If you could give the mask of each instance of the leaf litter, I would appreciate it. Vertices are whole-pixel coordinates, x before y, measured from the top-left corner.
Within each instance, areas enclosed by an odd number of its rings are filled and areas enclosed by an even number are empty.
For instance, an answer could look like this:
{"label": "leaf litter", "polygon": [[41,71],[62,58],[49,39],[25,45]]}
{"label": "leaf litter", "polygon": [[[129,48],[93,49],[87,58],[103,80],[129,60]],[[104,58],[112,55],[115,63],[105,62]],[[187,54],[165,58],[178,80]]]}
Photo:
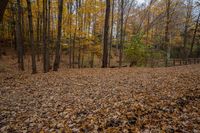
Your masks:
{"label": "leaf litter", "polygon": [[172,133],[176,132],[193,133],[200,133],[200,65],[192,65],[186,66],[166,68],[124,68],[120,69],[116,68],[112,69],[63,69],[58,72],[52,72],[45,74],[40,73],[35,75],[31,75],[26,73],[18,73],[4,72],[0,73],[0,132],[16,133],[21,132],[65,132],[70,133],[82,132],[87,133],[91,132],[126,133],[136,132],[141,133],[155,133],[159,132]]}

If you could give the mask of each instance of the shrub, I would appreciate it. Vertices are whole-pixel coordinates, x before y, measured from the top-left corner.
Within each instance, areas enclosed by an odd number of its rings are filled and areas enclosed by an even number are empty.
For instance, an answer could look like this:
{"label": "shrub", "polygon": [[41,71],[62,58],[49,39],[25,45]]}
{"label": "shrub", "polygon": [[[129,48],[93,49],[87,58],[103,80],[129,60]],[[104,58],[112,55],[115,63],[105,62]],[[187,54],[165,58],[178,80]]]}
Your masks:
{"label": "shrub", "polygon": [[124,52],[125,52],[125,56],[126,60],[130,63],[130,66],[136,65],[137,66],[142,66],[146,65],[148,60],[150,59],[151,60],[158,60],[163,58],[165,54],[165,53],[159,50],[156,50],[149,46],[143,44],[141,40],[142,36],[141,35],[137,35],[135,36],[134,36],[131,42],[127,44],[126,45]]}
{"label": "shrub", "polygon": [[149,55],[147,54],[150,54],[146,51],[148,51],[148,47],[143,44],[141,40],[141,36],[139,35],[135,35],[137,36],[134,36],[131,42],[127,44],[126,45],[124,52],[125,52],[125,56],[127,61],[130,62],[130,66],[136,65],[140,65],[140,66],[144,64],[146,61]]}

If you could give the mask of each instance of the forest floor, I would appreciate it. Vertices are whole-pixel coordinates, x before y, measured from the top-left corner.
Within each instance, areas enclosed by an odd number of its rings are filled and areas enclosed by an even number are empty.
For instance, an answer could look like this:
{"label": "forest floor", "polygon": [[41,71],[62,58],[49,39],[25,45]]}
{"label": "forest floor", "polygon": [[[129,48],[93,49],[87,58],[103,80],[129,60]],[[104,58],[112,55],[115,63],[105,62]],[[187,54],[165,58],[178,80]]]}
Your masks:
{"label": "forest floor", "polygon": [[175,132],[196,133],[200,133],[200,65],[185,66],[165,68],[124,68],[102,69],[98,68],[90,69],[63,69],[58,72],[50,72],[46,74],[40,73],[33,75],[26,73],[15,72],[11,69],[2,69],[0,73],[0,132],[18,133],[19,132],[59,132],[64,131],[68,133],[73,132],[98,132],[129,133],[133,132],[150,133],[157,133],[162,132],[171,133]]}

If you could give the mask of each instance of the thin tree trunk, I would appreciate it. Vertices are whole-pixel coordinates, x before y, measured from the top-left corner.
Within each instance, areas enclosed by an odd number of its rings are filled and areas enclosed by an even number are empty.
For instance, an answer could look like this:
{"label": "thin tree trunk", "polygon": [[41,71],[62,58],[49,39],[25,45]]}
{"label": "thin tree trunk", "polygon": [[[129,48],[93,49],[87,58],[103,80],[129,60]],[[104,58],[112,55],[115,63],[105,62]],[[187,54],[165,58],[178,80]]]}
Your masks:
{"label": "thin tree trunk", "polygon": [[166,64],[165,62],[166,67],[168,65],[168,61],[170,58],[170,48],[169,44],[170,46],[169,41],[169,31],[170,17],[170,12],[171,0],[167,0],[166,6],[166,10],[167,14],[166,19],[165,34],[165,45],[167,49]]}
{"label": "thin tree trunk", "polygon": [[[80,0],[76,0],[76,24],[78,27],[78,32],[81,32],[82,28],[82,22],[81,15],[79,9],[81,6],[81,1]],[[78,68],[81,68],[80,60],[81,56],[81,41],[80,43],[81,36],[79,36],[78,42],[79,46],[78,51]]]}
{"label": "thin tree trunk", "polygon": [[69,31],[70,29],[69,38],[69,68],[73,67],[72,66],[72,36],[71,32],[72,26],[72,21],[71,17],[72,11],[72,4],[70,1],[68,4],[68,13],[70,14],[69,21]]}
{"label": "thin tree trunk", "polygon": [[122,61],[123,51],[123,29],[124,15],[124,0],[121,0],[121,17],[120,30],[121,30],[120,33],[120,49],[119,62],[119,67],[123,66],[122,65]]}
{"label": "thin tree trunk", "polygon": [[191,58],[193,56],[192,51],[193,53],[193,48],[195,41],[196,36],[198,27],[199,25],[200,15],[200,11],[197,19],[195,28],[192,40],[190,51],[190,56]]}
{"label": "thin tree trunk", "polygon": [[41,25],[40,20],[40,13],[39,9],[40,11],[39,4],[39,0],[37,0],[37,9],[38,7],[37,11],[38,9],[37,16],[37,60],[40,61],[40,26],[41,28],[40,23]]}
{"label": "thin tree trunk", "polygon": [[[78,21],[78,17],[77,19],[78,15],[76,10],[75,22],[76,24],[75,31],[73,36],[73,40],[72,53],[72,67],[75,68],[75,48],[76,40],[76,36]],[[77,6],[76,9],[77,11]]]}
{"label": "thin tree trunk", "polygon": [[[24,10],[26,10],[22,8],[22,5],[21,8],[21,28],[22,34],[21,32],[22,36],[22,41],[25,42],[26,40],[25,39],[25,35],[28,35],[24,32],[26,32],[25,27],[24,14]],[[23,47],[23,55],[25,58],[25,53],[24,44]]]}
{"label": "thin tree trunk", "polygon": [[30,34],[29,32],[30,37],[31,51],[31,55],[32,57],[31,56],[32,60],[32,74],[38,73],[37,72],[36,67],[35,52],[34,40],[33,27],[32,13],[31,4],[30,0],[26,0],[27,2],[28,12],[29,26],[29,30]]}
{"label": "thin tree trunk", "polygon": [[72,67],[75,68],[75,50],[76,36],[76,28],[73,36],[73,40],[72,53]]}
{"label": "thin tree trunk", "polygon": [[147,35],[146,40],[146,45],[148,45],[149,33],[150,17],[150,13],[151,7],[154,1],[155,0],[151,0],[149,6],[147,8],[147,20],[146,31]]}
{"label": "thin tree trunk", "polygon": [[47,12],[46,14],[47,10],[47,0],[43,0],[43,65],[44,73],[47,73],[49,71],[48,60],[48,55],[46,54],[48,54],[47,39]]}
{"label": "thin tree trunk", "polygon": [[120,43],[120,0],[118,0],[118,4],[117,17],[118,15],[117,20],[117,25],[116,32],[117,30],[116,37],[117,43],[116,48],[117,52],[116,50],[117,54],[118,57],[119,55],[119,49],[120,45],[119,47]]}
{"label": "thin tree trunk", "polygon": [[19,64],[19,69],[23,71],[24,71],[24,66],[23,51],[23,43],[22,38],[21,23],[21,1],[19,0],[17,0],[17,13],[18,11],[17,16],[16,32],[18,49],[18,56],[19,60],[18,58]]}
{"label": "thin tree trunk", "polygon": [[106,0],[106,11],[105,18],[104,33],[104,38],[103,43],[104,41],[103,53],[102,68],[103,68],[107,67],[108,63],[108,41],[109,29],[109,25],[110,11],[110,0]]}
{"label": "thin tree trunk", "polygon": [[[39,31],[40,29],[39,34],[39,39],[40,43],[43,42],[43,15],[44,14],[40,13],[40,26]],[[42,46],[40,44],[39,50],[40,56],[42,51]]]}
{"label": "thin tree trunk", "polygon": [[13,23],[12,27],[13,25],[12,29],[13,27],[12,33],[12,37],[14,44],[14,50],[17,50],[16,35],[16,27],[15,29],[16,25],[15,13],[16,15],[14,8],[15,10],[14,4],[11,4],[12,12],[12,19]]}
{"label": "thin tree trunk", "polygon": [[8,3],[8,0],[1,0],[0,3],[0,8],[1,6],[0,11],[0,22],[2,22],[5,10]]}
{"label": "thin tree trunk", "polygon": [[187,0],[188,4],[187,2],[187,10],[186,19],[184,31],[184,41],[183,39],[184,47],[184,54],[183,52],[184,56],[183,54],[184,58],[187,58],[188,53],[187,53],[186,49],[188,41],[188,35],[189,21],[191,17],[191,10],[192,12],[191,7],[192,1],[191,0]]}
{"label": "thin tree trunk", "polygon": [[48,65],[50,70],[52,68],[51,64],[50,55],[52,49],[51,48],[51,39],[50,35],[51,31],[50,33],[51,25],[51,20],[50,22],[51,18],[51,0],[48,0],[48,4],[47,15],[47,35],[48,33],[47,38],[48,42],[47,45],[48,49],[47,51]]}
{"label": "thin tree trunk", "polygon": [[[51,42],[53,46],[54,43],[54,31],[53,33],[54,29],[54,12],[52,10],[51,18],[52,22],[51,25],[52,29],[51,36]],[[51,46],[51,54],[50,52],[51,57],[50,57],[52,61],[54,58],[54,52],[53,48],[55,47]]]}
{"label": "thin tree trunk", "polygon": [[[94,16],[93,30],[93,36],[96,37],[96,14],[94,14],[93,18]],[[90,67],[93,68],[94,64],[94,52],[93,47],[91,53]],[[94,40],[94,44],[96,44],[95,38]],[[96,3],[96,0],[95,1]]]}
{"label": "thin tree trunk", "polygon": [[54,66],[53,70],[56,71],[58,70],[60,63],[60,49],[61,51],[60,44],[61,38],[62,32],[61,34],[62,26],[62,19],[63,5],[63,0],[59,0],[58,3],[59,1],[59,5],[58,9],[59,7],[58,20],[58,32],[56,44],[56,55],[55,59]]}
{"label": "thin tree trunk", "polygon": [[111,54],[112,48],[113,35],[113,31],[114,19],[114,10],[115,6],[114,8],[115,3],[114,0],[112,2],[112,9],[111,22],[111,29],[110,34],[110,38],[109,42],[110,40],[109,47],[109,64],[108,62],[109,68],[111,64],[111,60],[112,52]]}

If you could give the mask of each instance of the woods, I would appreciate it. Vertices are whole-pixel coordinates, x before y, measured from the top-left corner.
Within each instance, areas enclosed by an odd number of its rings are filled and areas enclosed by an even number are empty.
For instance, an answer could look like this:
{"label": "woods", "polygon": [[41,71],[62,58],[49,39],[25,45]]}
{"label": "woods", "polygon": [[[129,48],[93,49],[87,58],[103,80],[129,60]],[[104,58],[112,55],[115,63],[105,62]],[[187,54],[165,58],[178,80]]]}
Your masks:
{"label": "woods", "polygon": [[[40,58],[42,53],[43,71],[46,73],[52,69],[57,71],[59,67],[79,68],[88,67],[120,67],[129,65],[144,66],[152,63],[153,60],[161,59],[165,60],[165,66],[167,66],[169,60],[175,58],[185,59],[190,58],[199,58],[200,52],[199,38],[200,34],[199,29],[199,2],[195,0],[150,0],[144,3],[134,0],[108,0],[104,1],[94,0],[76,0],[62,1],[58,0],[28,1],[23,0],[9,1],[4,0],[0,3],[2,8],[1,9],[2,18],[1,23],[1,51],[8,49],[13,45],[17,47],[17,56],[20,70],[24,70],[24,65],[27,61],[25,57],[31,55],[32,69],[32,74],[37,72],[36,66],[41,65]],[[133,44],[134,50],[128,49]],[[142,49],[145,55],[140,54]],[[136,50],[137,47],[141,47],[139,51]]]}
{"label": "woods", "polygon": [[0,133],[200,133],[200,4],[199,0],[0,0]]}

